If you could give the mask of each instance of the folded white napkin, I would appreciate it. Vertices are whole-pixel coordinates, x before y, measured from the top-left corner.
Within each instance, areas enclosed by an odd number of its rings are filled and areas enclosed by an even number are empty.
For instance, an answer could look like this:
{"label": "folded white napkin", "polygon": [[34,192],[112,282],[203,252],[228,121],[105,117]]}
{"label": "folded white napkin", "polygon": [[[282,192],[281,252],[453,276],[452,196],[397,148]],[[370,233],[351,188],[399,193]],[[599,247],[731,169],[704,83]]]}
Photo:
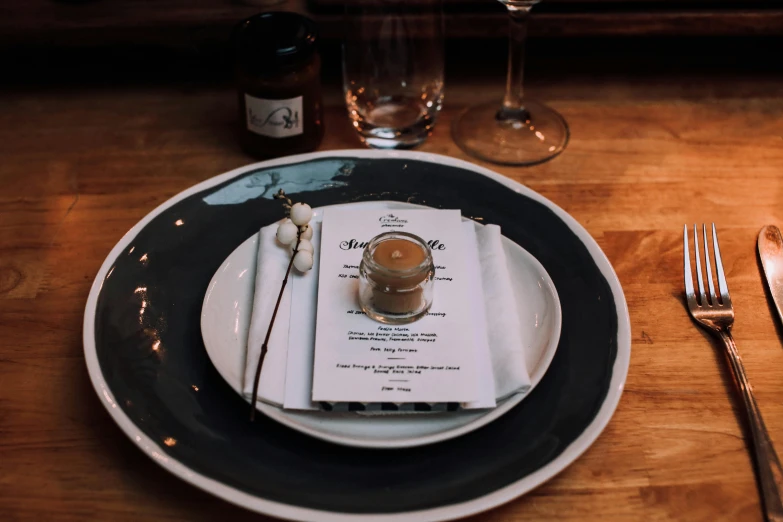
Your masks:
{"label": "folded white napkin", "polygon": [[476,224],[476,233],[481,269],[481,277],[484,294],[484,304],[488,325],[487,329],[495,386],[495,396],[497,400],[503,399],[530,386],[530,381],[525,359],[525,347],[522,342],[520,320],[505,254],[502,243],[500,226],[494,225],[483,226]]}
{"label": "folded white napkin", "polygon": [[[289,249],[279,244],[276,240],[277,223],[263,228],[259,232],[257,267],[256,271],[254,299],[247,345],[243,391],[248,400],[252,398],[255,374],[263,342],[268,330],[272,315],[291,256]],[[286,286],[274,326],[272,330],[259,382],[258,399],[275,405],[282,405],[284,399],[291,303],[292,286],[290,282]]]}
{"label": "folded white napkin", "polygon": [[[525,362],[525,347],[522,343],[520,320],[498,226],[465,222],[466,227],[474,226],[479,255],[483,301],[496,399],[501,399],[529,389],[530,381]],[[260,229],[254,301],[248,340],[243,391],[248,399],[252,397],[253,382],[261,349],[290,256],[289,249],[281,246],[275,240],[277,223]],[[270,339],[260,378],[258,400],[280,407],[286,402],[286,372],[288,358],[292,284],[288,282]],[[305,336],[310,342],[295,342],[290,350],[314,350],[311,337]],[[313,223],[314,239],[320,236],[320,223]],[[303,277],[313,277],[318,271],[317,263],[312,272]]]}

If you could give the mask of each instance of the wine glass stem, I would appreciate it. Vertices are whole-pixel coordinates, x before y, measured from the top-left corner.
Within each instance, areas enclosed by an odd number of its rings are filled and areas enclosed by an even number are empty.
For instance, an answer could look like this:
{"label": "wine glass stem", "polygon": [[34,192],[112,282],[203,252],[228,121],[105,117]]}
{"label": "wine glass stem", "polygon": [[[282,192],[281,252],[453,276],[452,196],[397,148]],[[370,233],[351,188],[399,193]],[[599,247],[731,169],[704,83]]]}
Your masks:
{"label": "wine glass stem", "polygon": [[523,102],[523,81],[526,37],[527,37],[527,22],[532,5],[516,5],[506,4],[509,14],[509,43],[508,70],[506,92],[503,102],[503,112],[510,113],[524,111]]}

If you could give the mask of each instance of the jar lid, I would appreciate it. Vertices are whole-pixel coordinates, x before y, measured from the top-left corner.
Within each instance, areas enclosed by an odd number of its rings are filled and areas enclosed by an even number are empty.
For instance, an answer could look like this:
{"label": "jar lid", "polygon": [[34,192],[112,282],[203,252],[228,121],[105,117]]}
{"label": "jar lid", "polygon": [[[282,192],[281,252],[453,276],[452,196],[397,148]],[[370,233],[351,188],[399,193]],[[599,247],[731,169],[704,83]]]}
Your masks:
{"label": "jar lid", "polygon": [[255,15],[242,21],[235,27],[233,37],[238,65],[249,71],[262,74],[273,73],[278,70],[296,68],[309,60],[315,51],[318,33],[316,24],[310,19],[299,14],[288,12],[267,12]]}
{"label": "jar lid", "polygon": [[[429,245],[420,237],[410,233],[399,231],[389,231],[378,235],[371,239],[364,248],[362,259],[362,265],[369,279],[384,287],[394,287],[399,290],[408,290],[416,286],[429,277],[434,270],[433,256]],[[396,267],[387,263],[380,262],[376,257],[378,250],[386,243],[391,241],[407,243],[421,251],[421,261],[412,266]]]}

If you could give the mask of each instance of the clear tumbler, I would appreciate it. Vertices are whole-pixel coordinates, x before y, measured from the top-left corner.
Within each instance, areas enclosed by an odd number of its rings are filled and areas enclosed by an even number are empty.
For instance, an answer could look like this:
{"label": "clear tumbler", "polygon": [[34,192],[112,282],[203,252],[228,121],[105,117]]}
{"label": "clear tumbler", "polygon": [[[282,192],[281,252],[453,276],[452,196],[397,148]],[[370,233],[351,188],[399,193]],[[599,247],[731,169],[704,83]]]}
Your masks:
{"label": "clear tumbler", "polygon": [[442,0],[363,0],[359,2],[346,2],[346,27],[343,48],[343,77],[344,93],[349,116],[361,139],[370,147],[388,149],[412,148],[420,144],[431,134],[443,102],[444,40]]}

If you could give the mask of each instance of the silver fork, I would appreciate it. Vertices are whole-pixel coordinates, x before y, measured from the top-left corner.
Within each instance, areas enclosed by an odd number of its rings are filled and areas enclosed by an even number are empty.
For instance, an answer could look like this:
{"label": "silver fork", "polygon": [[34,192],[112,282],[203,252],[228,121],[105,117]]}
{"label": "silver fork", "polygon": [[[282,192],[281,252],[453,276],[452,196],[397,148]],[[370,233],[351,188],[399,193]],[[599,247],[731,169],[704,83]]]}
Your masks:
{"label": "silver fork", "polygon": [[751,436],[752,452],[763,502],[765,519],[772,522],[783,522],[783,505],[781,501],[781,491],[783,487],[783,468],[774,449],[753,394],[731,332],[734,320],[734,313],[725,277],[715,225],[712,224],[713,247],[719,294],[715,292],[712,267],[710,260],[706,226],[702,224],[705,269],[709,293],[706,293],[703,280],[698,230],[695,224],[693,233],[698,290],[698,297],[694,290],[693,277],[691,267],[687,224],[684,228],[684,275],[686,295],[689,311],[694,320],[718,337],[724,344],[726,354],[735,383],[742,398]]}

